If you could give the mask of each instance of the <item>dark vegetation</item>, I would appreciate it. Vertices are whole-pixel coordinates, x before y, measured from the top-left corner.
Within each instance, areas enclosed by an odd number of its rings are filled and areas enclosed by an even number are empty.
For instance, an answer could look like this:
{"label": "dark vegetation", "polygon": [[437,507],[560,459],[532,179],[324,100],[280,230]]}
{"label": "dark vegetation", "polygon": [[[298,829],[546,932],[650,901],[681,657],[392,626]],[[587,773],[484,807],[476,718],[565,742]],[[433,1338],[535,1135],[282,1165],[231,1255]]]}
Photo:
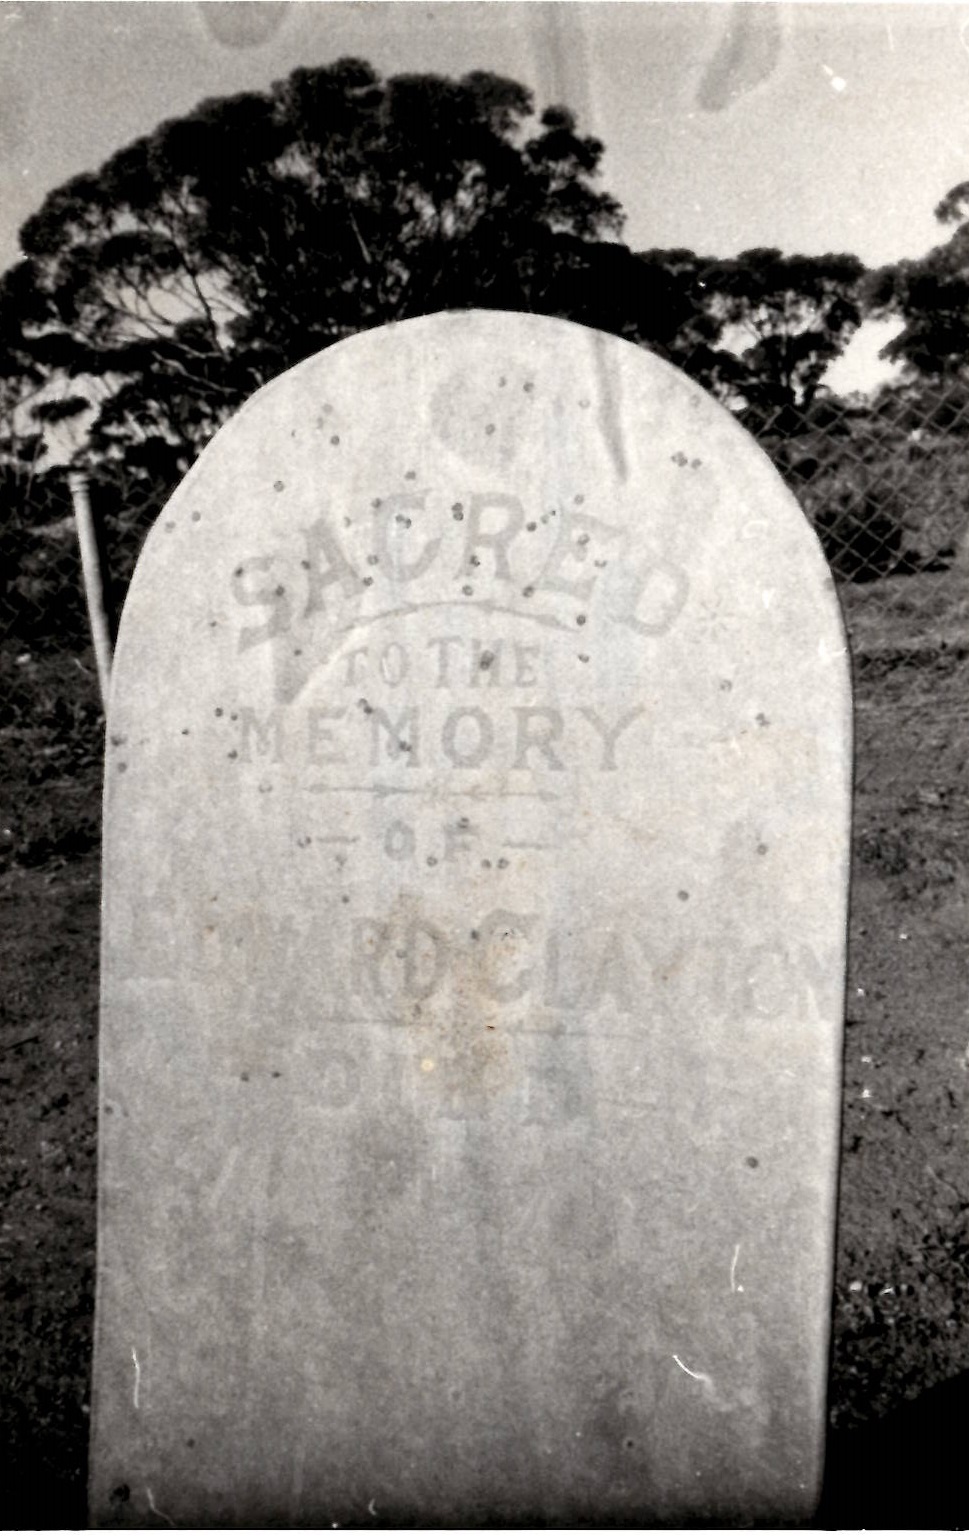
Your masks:
{"label": "dark vegetation", "polygon": [[[560,107],[535,119],[527,90],[489,75],[380,79],[365,63],[298,71],[266,93],[207,102],[52,193],[22,231],[23,260],[0,280],[0,942],[4,983],[0,1003],[0,1435],[6,1469],[0,1513],[11,1526],[83,1524],[94,1247],[96,1004],[102,718],[78,572],[67,467],[85,472],[108,557],[111,606],[116,614],[143,537],[165,498],[219,424],[258,386],[304,357],[362,328],[440,308],[476,305],[563,315],[647,346],[708,386],[757,435],[816,526],[840,585],[854,655],[857,779],[828,1492],[824,1513],[833,1525],[964,1525],[956,1436],[969,1404],[969,1166],[965,1145],[967,874],[965,682],[969,647],[969,598],[957,559],[969,507],[969,243],[966,187],[954,189],[938,211],[956,232],[923,260],[868,274],[852,255],[801,257],[765,249],[722,260],[681,250],[634,252],[621,243],[622,210],[596,183],[602,148]],[[846,402],[824,385],[825,371],[866,316],[892,313],[906,322],[890,351],[904,366],[899,382]]]}

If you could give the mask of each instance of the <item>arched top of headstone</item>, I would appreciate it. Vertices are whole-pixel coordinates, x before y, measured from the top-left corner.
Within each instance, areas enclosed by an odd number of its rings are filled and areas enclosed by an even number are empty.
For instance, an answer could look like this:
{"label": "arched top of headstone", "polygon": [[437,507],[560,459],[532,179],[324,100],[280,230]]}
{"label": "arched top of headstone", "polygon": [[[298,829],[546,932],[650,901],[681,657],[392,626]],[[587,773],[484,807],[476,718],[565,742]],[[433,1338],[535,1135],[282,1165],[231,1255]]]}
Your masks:
{"label": "arched top of headstone", "polygon": [[[279,702],[298,696],[324,637],[424,603],[505,609],[535,629],[576,633],[591,654],[602,625],[645,640],[667,635],[667,662],[676,660],[681,636],[718,654],[729,652],[729,631],[743,620],[745,646],[767,644],[772,633],[793,654],[803,625],[820,633],[800,654],[811,669],[841,664],[846,645],[833,583],[816,535],[767,458],[729,413],[678,370],[628,342],[563,320],[517,313],[473,311],[436,314],[361,333],[309,358],[259,390],[211,441],[153,528],[131,587],[117,664],[121,672],[142,608],[163,592],[173,641],[206,628],[205,643],[272,654]],[[288,644],[298,629],[313,632],[313,648]],[[786,585],[785,572],[797,568],[797,586]]]}

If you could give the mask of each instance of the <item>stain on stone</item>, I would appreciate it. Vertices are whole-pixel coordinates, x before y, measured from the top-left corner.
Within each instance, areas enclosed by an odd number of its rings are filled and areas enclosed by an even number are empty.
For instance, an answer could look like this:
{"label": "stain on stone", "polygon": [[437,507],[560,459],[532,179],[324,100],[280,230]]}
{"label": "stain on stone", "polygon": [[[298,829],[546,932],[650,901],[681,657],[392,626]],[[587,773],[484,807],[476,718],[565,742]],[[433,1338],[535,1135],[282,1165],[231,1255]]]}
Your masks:
{"label": "stain on stone", "polygon": [[126,762],[123,761],[118,763],[117,768],[119,773],[122,773],[126,771],[128,766]]}
{"label": "stain on stone", "polygon": [[486,671],[492,667],[494,660],[494,653],[487,651],[483,651],[480,658],[479,663],[480,670]]}
{"label": "stain on stone", "polygon": [[220,718],[224,715],[224,711],[222,707],[216,707],[214,711],[215,718]]}
{"label": "stain on stone", "polygon": [[201,521],[202,513],[196,510],[192,512],[191,516],[191,520],[193,523],[197,523]]}
{"label": "stain on stone", "polygon": [[768,717],[763,712],[759,712],[755,718],[757,724],[762,727],[767,727],[770,723]]}
{"label": "stain on stone", "polygon": [[759,843],[757,846],[756,851],[758,855],[764,855],[768,850],[768,846],[764,843]]}
{"label": "stain on stone", "polygon": [[337,434],[333,434],[330,439],[331,446],[339,446],[340,442],[340,436]]}
{"label": "stain on stone", "polygon": [[576,623],[580,626],[584,626],[587,620],[587,615],[581,614],[576,617]]}
{"label": "stain on stone", "polygon": [[164,524],[166,532],[170,532],[174,530],[176,526],[175,521],[169,520]]}
{"label": "stain on stone", "polygon": [[469,585],[464,585],[462,588],[462,593],[467,597],[473,596],[473,588]]}
{"label": "stain on stone", "polygon": [[683,902],[687,901],[689,898],[689,891],[682,889],[677,892],[678,899]]}
{"label": "stain on stone", "polygon": [[588,663],[590,659],[589,654],[578,654],[578,659],[583,663]]}
{"label": "stain on stone", "polygon": [[745,1161],[746,1165],[752,1169],[759,1167],[759,1159],[752,1155],[746,1157]]}
{"label": "stain on stone", "polygon": [[411,468],[410,470],[406,471],[404,478],[411,481],[415,480],[417,477],[417,472]]}

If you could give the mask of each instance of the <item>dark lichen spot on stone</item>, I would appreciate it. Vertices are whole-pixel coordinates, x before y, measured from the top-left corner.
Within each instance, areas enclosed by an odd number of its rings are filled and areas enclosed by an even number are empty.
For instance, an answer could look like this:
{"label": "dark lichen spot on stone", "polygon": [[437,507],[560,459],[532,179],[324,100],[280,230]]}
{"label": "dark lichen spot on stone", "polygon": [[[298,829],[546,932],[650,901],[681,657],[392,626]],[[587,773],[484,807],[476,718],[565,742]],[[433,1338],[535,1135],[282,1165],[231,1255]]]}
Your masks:
{"label": "dark lichen spot on stone", "polygon": [[405,479],[412,481],[416,479],[416,470],[411,469],[405,472]]}
{"label": "dark lichen spot on stone", "polygon": [[199,522],[202,516],[201,512],[197,511],[193,511],[191,515],[191,521],[195,523]]}
{"label": "dark lichen spot on stone", "polygon": [[745,1159],[746,1165],[752,1169],[759,1167],[759,1159],[751,1154]]}
{"label": "dark lichen spot on stone", "polygon": [[456,504],[452,509],[452,515],[454,520],[458,522],[463,521],[464,514],[460,504]]}
{"label": "dark lichen spot on stone", "polygon": [[677,894],[679,900],[684,902],[689,899],[689,894],[687,890],[681,888]]}
{"label": "dark lichen spot on stone", "polygon": [[579,493],[581,494],[576,494],[573,500],[575,505],[582,505],[585,499],[583,494]]}
{"label": "dark lichen spot on stone", "polygon": [[123,761],[118,763],[117,768],[118,772],[121,773],[126,772],[128,766],[126,762]]}
{"label": "dark lichen spot on stone", "polygon": [[770,724],[769,720],[763,712],[759,712],[755,718],[757,724],[762,727],[766,727]]}
{"label": "dark lichen spot on stone", "polygon": [[240,1080],[243,1082],[249,1082],[249,1076],[248,1072],[241,1072],[240,1075]]}
{"label": "dark lichen spot on stone", "polygon": [[587,533],[583,533],[576,538],[576,545],[584,547],[590,542],[590,535]]}
{"label": "dark lichen spot on stone", "polygon": [[130,1487],[126,1484],[122,1484],[115,1487],[111,1492],[110,1499],[113,1504],[123,1504],[128,1502],[130,1498]]}
{"label": "dark lichen spot on stone", "polygon": [[330,439],[331,446],[338,446],[340,443],[340,438],[338,434],[333,434]]}
{"label": "dark lichen spot on stone", "polygon": [[464,830],[470,829],[471,824],[469,816],[462,816],[458,818],[457,825],[459,829]]}
{"label": "dark lichen spot on stone", "polygon": [[277,479],[274,483],[273,487],[276,492],[282,492],[285,488],[285,483],[281,479]]}
{"label": "dark lichen spot on stone", "polygon": [[379,565],[379,557],[375,554],[367,555],[367,564],[373,566]]}
{"label": "dark lichen spot on stone", "polygon": [[680,451],[678,451],[671,456],[672,462],[680,466],[685,466],[689,463],[687,455]]}
{"label": "dark lichen spot on stone", "polygon": [[583,626],[586,622],[587,616],[583,614],[579,614],[576,618],[576,622],[579,626]]}
{"label": "dark lichen spot on stone", "polygon": [[432,855],[428,855],[426,861],[427,865],[430,867],[436,866],[438,862],[437,858]]}
{"label": "dark lichen spot on stone", "polygon": [[276,586],[275,591],[276,596],[284,596],[286,588],[281,584]]}
{"label": "dark lichen spot on stone", "polygon": [[238,753],[236,749],[233,749],[228,752],[227,756],[229,760],[234,760],[238,757]]}
{"label": "dark lichen spot on stone", "polygon": [[497,864],[497,868],[502,869],[507,868],[509,861],[503,857],[498,859]]}
{"label": "dark lichen spot on stone", "polygon": [[379,497],[377,497],[372,500],[371,506],[375,509],[379,508],[382,504],[382,499]]}
{"label": "dark lichen spot on stone", "polygon": [[534,391],[534,381],[526,381],[523,386],[523,392],[527,394]]}
{"label": "dark lichen spot on stone", "polygon": [[529,521],[525,526],[527,531],[536,531],[538,524],[534,521]]}
{"label": "dark lichen spot on stone", "polygon": [[756,848],[757,855],[764,855],[768,850],[768,846],[764,843],[759,843]]}
{"label": "dark lichen spot on stone", "polygon": [[303,559],[300,563],[302,569],[307,570],[311,569],[311,564],[309,560]]}
{"label": "dark lichen spot on stone", "polygon": [[181,733],[184,737],[190,735],[189,728],[182,728]]}
{"label": "dark lichen spot on stone", "polygon": [[398,748],[401,752],[408,753],[412,750],[411,744],[404,740],[398,740]]}
{"label": "dark lichen spot on stone", "polygon": [[349,895],[345,894],[341,896],[341,902],[346,905],[348,905],[350,901]]}
{"label": "dark lichen spot on stone", "polygon": [[696,469],[702,466],[702,460],[699,458],[695,458],[690,461],[690,467]]}
{"label": "dark lichen spot on stone", "polygon": [[334,409],[331,403],[323,403],[322,410],[324,415],[331,415]]}
{"label": "dark lichen spot on stone", "polygon": [[302,648],[294,648],[293,655],[298,657],[302,655]]}
{"label": "dark lichen spot on stone", "polygon": [[728,679],[722,679],[719,684],[720,691],[727,692],[731,691],[733,686],[732,681]]}
{"label": "dark lichen spot on stone", "polygon": [[473,587],[469,585],[465,584],[462,588],[462,592],[464,595],[469,597],[473,595]]}
{"label": "dark lichen spot on stone", "polygon": [[213,628],[217,627],[217,621],[212,619],[209,623],[209,628]]}
{"label": "dark lichen spot on stone", "polygon": [[373,580],[374,580],[372,576],[367,576],[362,579],[363,585],[368,587],[373,585]]}
{"label": "dark lichen spot on stone", "polygon": [[481,563],[478,555],[472,554],[469,559],[469,564],[473,567],[479,567]]}
{"label": "dark lichen spot on stone", "polygon": [[365,698],[358,699],[358,705],[367,716],[373,713],[373,709]]}
{"label": "dark lichen spot on stone", "polygon": [[196,1443],[194,1437],[188,1437],[185,1442],[186,1447],[190,1448],[194,1448]]}
{"label": "dark lichen spot on stone", "polygon": [[271,1070],[271,1077],[277,1079],[283,1076],[279,1070]]}
{"label": "dark lichen spot on stone", "polygon": [[499,387],[505,387],[507,383],[507,379],[506,376],[500,376],[498,382]]}
{"label": "dark lichen spot on stone", "polygon": [[578,402],[580,409],[590,409],[591,401],[587,398],[581,398]]}
{"label": "dark lichen spot on stone", "polygon": [[111,734],[110,741],[112,746],[123,746],[127,738],[121,735]]}
{"label": "dark lichen spot on stone", "polygon": [[607,567],[608,561],[604,558],[594,560],[594,566],[599,569]]}
{"label": "dark lichen spot on stone", "polygon": [[526,586],[522,591],[522,596],[526,598],[530,598],[534,593],[534,588],[531,586]]}
{"label": "dark lichen spot on stone", "polygon": [[344,516],[343,523],[344,527],[348,528],[352,527],[352,519],[348,516]]}
{"label": "dark lichen spot on stone", "polygon": [[486,435],[493,435],[496,429],[494,423],[490,423],[486,425],[485,430]]}
{"label": "dark lichen spot on stone", "polygon": [[625,1449],[630,1450],[635,1447],[635,1441],[631,1438],[625,1438],[624,1445]]}
{"label": "dark lichen spot on stone", "polygon": [[482,859],[481,864],[483,869],[492,869],[492,862],[488,859]]}
{"label": "dark lichen spot on stone", "polygon": [[165,529],[168,533],[175,529],[176,525],[174,521],[169,520],[165,524]]}
{"label": "dark lichen spot on stone", "polygon": [[489,651],[484,651],[481,655],[478,667],[482,670],[487,670],[493,665],[494,659],[494,654]]}
{"label": "dark lichen spot on stone", "polygon": [[578,659],[583,663],[588,663],[590,659],[588,654],[578,654]]}
{"label": "dark lichen spot on stone", "polygon": [[222,707],[216,707],[214,711],[216,718],[220,718],[224,715],[224,711]]}

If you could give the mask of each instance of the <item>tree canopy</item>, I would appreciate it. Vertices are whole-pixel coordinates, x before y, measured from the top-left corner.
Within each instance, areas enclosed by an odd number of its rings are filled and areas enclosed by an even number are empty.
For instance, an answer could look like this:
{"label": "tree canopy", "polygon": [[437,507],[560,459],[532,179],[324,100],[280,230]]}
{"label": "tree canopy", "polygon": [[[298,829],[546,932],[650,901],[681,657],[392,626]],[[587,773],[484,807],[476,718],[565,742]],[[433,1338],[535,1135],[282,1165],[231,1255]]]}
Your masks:
{"label": "tree canopy", "polygon": [[580,132],[567,108],[549,107],[535,125],[531,92],[511,81],[476,71],[457,81],[426,74],[382,79],[362,60],[345,59],[327,67],[297,70],[268,91],[212,100],[116,153],[96,174],[77,177],[52,193],[20,233],[33,287],[30,309],[35,356],[43,366],[100,386],[90,448],[98,459],[120,451],[149,475],[175,457],[182,471],[219,422],[259,385],[304,357],[362,328],[445,307],[555,308],[555,285],[579,261],[582,247],[619,234],[623,217],[616,201],[595,185],[603,145]]}

